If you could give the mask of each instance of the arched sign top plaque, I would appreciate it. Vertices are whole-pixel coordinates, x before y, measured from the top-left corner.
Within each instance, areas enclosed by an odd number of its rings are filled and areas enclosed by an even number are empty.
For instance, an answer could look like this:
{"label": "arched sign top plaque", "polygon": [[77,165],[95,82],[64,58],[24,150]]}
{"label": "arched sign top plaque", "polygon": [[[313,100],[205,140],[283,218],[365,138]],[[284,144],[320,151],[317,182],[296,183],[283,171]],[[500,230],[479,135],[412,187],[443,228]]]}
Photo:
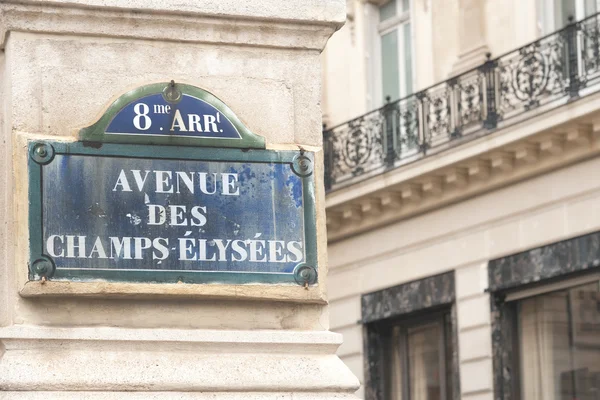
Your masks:
{"label": "arched sign top plaque", "polygon": [[79,131],[80,140],[88,142],[113,143],[175,145],[210,147],[250,148],[265,149],[265,141],[263,137],[254,134],[247,128],[226,104],[209,92],[195,86],[171,82],[146,85],[127,92],[114,101],[96,123]]}
{"label": "arched sign top plaque", "polygon": [[245,284],[318,286],[318,271],[314,169],[314,153],[303,149],[293,150],[265,149],[265,139],[251,133],[225,104],[213,95],[196,87],[172,82],[147,85],[124,94],[111,104],[95,124],[81,130],[77,141],[30,140],[28,144],[30,246],[29,281],[129,283],[163,283],[241,285]]}

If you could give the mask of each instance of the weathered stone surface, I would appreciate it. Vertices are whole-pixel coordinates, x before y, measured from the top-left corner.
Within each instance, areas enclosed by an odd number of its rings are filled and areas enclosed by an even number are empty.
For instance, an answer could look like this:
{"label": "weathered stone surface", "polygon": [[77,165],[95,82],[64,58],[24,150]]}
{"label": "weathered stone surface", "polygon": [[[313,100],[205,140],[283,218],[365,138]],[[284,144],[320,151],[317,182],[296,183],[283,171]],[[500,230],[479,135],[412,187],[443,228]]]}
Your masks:
{"label": "weathered stone surface", "polygon": [[[160,398],[195,399],[221,398],[272,399],[350,399],[359,383],[335,354],[341,338],[328,332],[326,293],[327,258],[322,175],[320,88],[320,53],[328,38],[345,20],[345,0],[168,1],[152,0],[8,0],[0,2],[0,139],[2,144],[0,170],[0,399]],[[97,282],[75,290],[68,285],[40,288],[41,284],[26,286],[29,248],[26,143],[33,138],[73,141],[79,128],[89,125],[117,97],[135,86],[172,80],[205,88],[229,105],[251,131],[265,137],[269,148],[298,149],[299,144],[315,152],[319,286],[315,291],[296,290],[290,295],[282,286],[266,292],[256,287],[212,287],[206,290],[153,290],[152,286],[119,288],[124,297],[107,299],[104,295],[116,289]],[[34,297],[49,292],[49,297]]]}
{"label": "weathered stone surface", "polygon": [[47,390],[54,391],[73,391],[77,390],[106,391],[240,392],[267,391],[274,389],[285,392],[320,392],[332,390],[351,393],[356,389],[357,381],[334,353],[341,342],[341,335],[328,332],[292,331],[196,330],[150,329],[136,330],[113,328],[47,328],[13,327],[0,329],[0,336],[7,350],[0,363],[0,390],[15,391]]}
{"label": "weathered stone surface", "polygon": [[[83,398],[93,400],[193,400],[302,400],[336,400],[355,399],[356,397],[351,394],[327,393],[306,393],[272,392],[253,393],[239,392],[191,393],[163,392],[146,392],[142,393],[130,392],[91,392],[87,391],[67,392],[55,392],[29,393],[27,399],[34,400],[78,400]],[[23,392],[6,392],[0,394],[0,399],[5,400],[22,399]]]}

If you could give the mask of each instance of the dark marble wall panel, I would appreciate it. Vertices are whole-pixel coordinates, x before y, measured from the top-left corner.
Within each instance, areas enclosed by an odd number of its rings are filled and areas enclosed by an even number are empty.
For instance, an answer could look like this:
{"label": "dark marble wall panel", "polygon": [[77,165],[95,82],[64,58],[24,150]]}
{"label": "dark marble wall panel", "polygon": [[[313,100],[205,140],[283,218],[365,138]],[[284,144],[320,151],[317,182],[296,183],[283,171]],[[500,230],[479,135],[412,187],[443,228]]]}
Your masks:
{"label": "dark marble wall panel", "polygon": [[519,368],[519,344],[517,324],[517,304],[513,302],[505,302],[505,293],[511,290],[529,287],[533,284],[540,284],[590,270],[598,270],[600,266],[600,231],[498,259],[490,261],[488,266],[491,316],[494,375],[494,396],[496,400],[519,400],[520,375]]}
{"label": "dark marble wall panel", "polygon": [[366,323],[385,319],[403,315],[420,310],[437,306],[451,304],[454,300],[455,294],[454,271],[399,285],[363,295],[361,300],[362,314],[362,322]]}
{"label": "dark marble wall panel", "polygon": [[557,277],[571,273],[582,271],[600,266],[600,232],[594,233],[545,246],[513,255],[490,261],[488,270],[489,276],[489,288],[491,292],[509,289],[523,285]]}
{"label": "dark marble wall panel", "polygon": [[490,296],[491,308],[492,338],[494,381],[494,398],[497,400],[519,400],[519,375],[518,366],[519,362],[518,355],[518,335],[516,323],[516,303],[503,303],[503,296]]}
{"label": "dark marble wall panel", "polygon": [[376,326],[363,325],[363,346],[364,384],[364,388],[365,400],[383,400],[385,391],[384,384],[384,353],[383,338]]}
{"label": "dark marble wall panel", "polygon": [[432,307],[443,306],[451,306],[451,330],[453,346],[453,352],[452,356],[454,372],[453,382],[451,383],[455,399],[460,399],[460,394],[456,310],[454,305],[455,293],[455,287],[454,270],[450,272],[399,285],[363,295],[361,300],[364,344],[364,368],[365,380],[364,384],[366,400],[384,400],[386,390],[384,372],[385,352],[385,329],[380,329],[382,323],[391,318],[401,317],[421,311],[426,312]]}
{"label": "dark marble wall panel", "polygon": [[458,331],[457,312],[457,308],[455,302],[451,309],[451,336],[453,351],[452,355],[453,373],[452,391],[453,395],[453,399],[457,399],[457,400],[461,398],[460,385],[459,360],[459,348]]}

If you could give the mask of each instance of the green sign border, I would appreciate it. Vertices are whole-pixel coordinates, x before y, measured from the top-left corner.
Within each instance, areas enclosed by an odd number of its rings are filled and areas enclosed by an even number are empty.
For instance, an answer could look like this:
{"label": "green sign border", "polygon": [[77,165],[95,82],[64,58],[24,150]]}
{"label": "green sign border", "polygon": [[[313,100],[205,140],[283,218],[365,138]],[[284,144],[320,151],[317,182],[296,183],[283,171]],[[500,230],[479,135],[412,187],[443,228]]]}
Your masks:
{"label": "green sign border", "polygon": [[[209,92],[200,88],[186,84],[162,82],[139,87],[124,94],[112,103],[96,123],[79,131],[79,137],[80,141],[107,143],[138,144],[170,145],[212,147],[245,148],[263,149],[266,147],[264,138],[251,132],[225,103]],[[180,93],[192,96],[207,102],[228,118],[241,135],[241,139],[233,138],[205,138],[171,135],[160,136],[128,135],[124,134],[116,135],[109,135],[105,134],[106,129],[115,116],[126,106],[144,97],[155,94],[164,94],[171,87]]]}
{"label": "green sign border", "polygon": [[[256,149],[224,149],[169,146],[139,146],[132,144],[116,144],[108,143],[97,146],[88,142],[58,142],[37,140],[28,142],[29,211],[30,249],[29,280],[52,280],[85,281],[101,280],[117,282],[172,283],[219,283],[232,284],[265,283],[269,284],[284,283],[296,283],[300,285],[312,285],[318,282],[317,248],[314,169],[314,154],[310,152],[285,150],[287,151]],[[103,270],[77,270],[56,268],[52,258],[43,252],[43,180],[42,168],[53,161],[55,154],[137,158],[230,162],[267,163],[280,163],[289,164],[294,172],[302,178],[303,189],[305,262],[297,265],[292,273],[251,273],[188,271],[175,271]]]}

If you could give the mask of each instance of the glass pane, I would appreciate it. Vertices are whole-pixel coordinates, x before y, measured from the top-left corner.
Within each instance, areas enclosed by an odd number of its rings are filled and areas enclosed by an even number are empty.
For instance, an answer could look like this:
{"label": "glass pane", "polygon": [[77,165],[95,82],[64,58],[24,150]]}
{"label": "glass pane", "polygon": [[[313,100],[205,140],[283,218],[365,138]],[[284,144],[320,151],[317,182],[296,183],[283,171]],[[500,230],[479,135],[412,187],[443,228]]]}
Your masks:
{"label": "glass pane", "polygon": [[403,368],[402,361],[403,351],[401,348],[401,339],[400,328],[399,326],[395,326],[392,331],[391,340],[391,350],[388,355],[389,359],[387,363],[387,374],[386,378],[387,384],[387,392],[390,400],[402,400],[403,384],[402,374]]}
{"label": "glass pane", "polygon": [[584,7],[585,17],[588,17],[596,13],[597,7],[596,0],[584,0],[585,2]]}
{"label": "glass pane", "polygon": [[399,79],[398,34],[397,29],[381,36],[382,71],[382,91],[384,99],[388,96],[393,100],[399,99]]}
{"label": "glass pane", "polygon": [[408,11],[410,6],[409,5],[409,1],[411,0],[403,0],[402,3],[402,11]]}
{"label": "glass pane", "polygon": [[556,0],[555,9],[555,17],[556,29],[560,29],[568,25],[569,21],[568,22],[569,17],[576,18],[576,0]]}
{"label": "glass pane", "polygon": [[442,331],[441,333],[441,324],[432,324],[410,330],[408,334],[409,378],[410,400],[439,400],[442,398],[441,375],[443,372],[440,362],[442,349],[440,348]]}
{"label": "glass pane", "polygon": [[412,93],[412,57],[411,34],[411,27],[410,23],[406,23],[403,27],[404,45],[404,51],[405,73],[405,79],[404,84],[406,88],[406,92],[405,95],[408,95]]}
{"label": "glass pane", "polygon": [[389,2],[380,7],[379,11],[380,13],[380,21],[384,21],[397,15],[397,0],[390,0]]}
{"label": "glass pane", "polygon": [[593,283],[566,290],[546,294],[521,301],[519,317],[520,324],[521,358],[521,387],[523,400],[550,400],[597,399],[600,392],[600,283]]}

